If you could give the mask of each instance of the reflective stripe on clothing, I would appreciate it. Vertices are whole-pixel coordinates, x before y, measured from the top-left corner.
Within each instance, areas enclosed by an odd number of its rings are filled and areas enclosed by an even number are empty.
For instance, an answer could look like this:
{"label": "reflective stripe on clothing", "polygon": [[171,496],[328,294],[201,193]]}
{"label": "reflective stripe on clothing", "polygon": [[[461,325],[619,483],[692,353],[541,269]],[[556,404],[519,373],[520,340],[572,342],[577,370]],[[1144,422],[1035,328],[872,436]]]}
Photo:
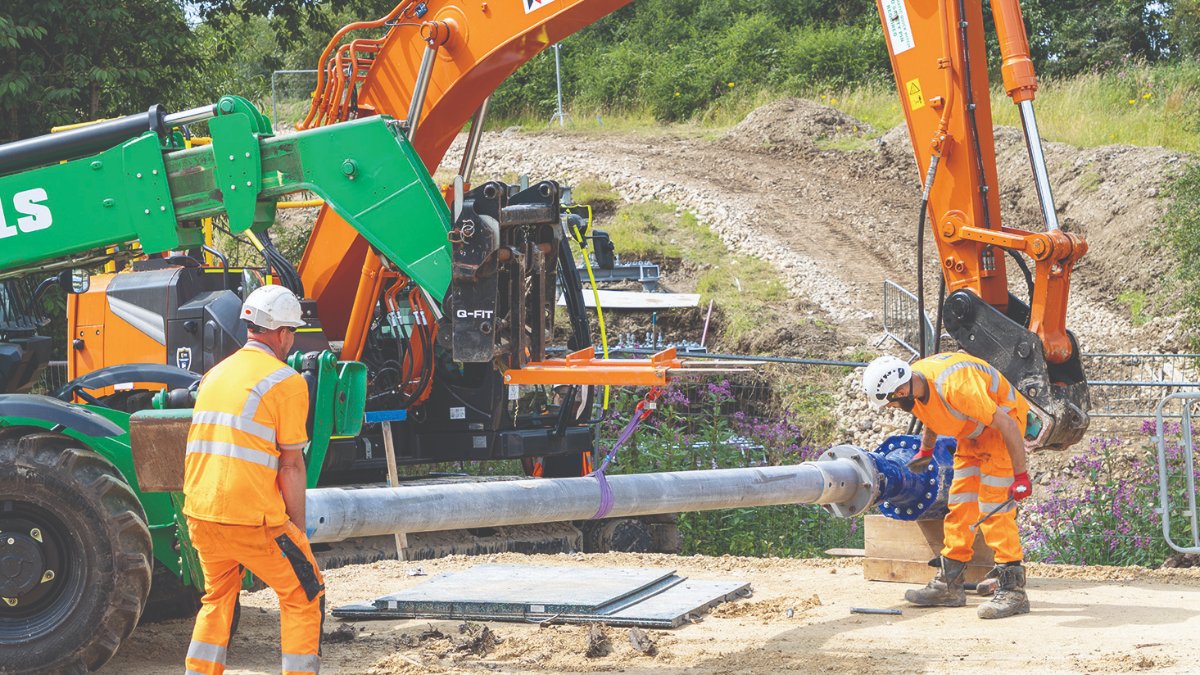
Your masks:
{"label": "reflective stripe on clothing", "polygon": [[194,640],[190,644],[188,649],[187,658],[192,659],[198,659],[216,663],[224,664],[226,659],[226,646],[213,644]]}
{"label": "reflective stripe on clothing", "polygon": [[[1015,510],[1016,507],[1015,502],[1011,503],[1005,501],[1003,502],[979,502],[980,511],[985,514],[994,512],[995,510],[997,514],[1004,513]],[[1000,509],[1001,505],[1006,505],[1006,508]]]}
{"label": "reflective stripe on clothing", "polygon": [[232,443],[196,440],[188,443],[186,453],[189,454],[198,453],[214,455],[239,459],[257,464],[273,469],[278,469],[279,457],[266,451],[240,446]]}
{"label": "reflective stripe on clothing", "polygon": [[302,447],[307,442],[308,386],[303,378],[273,355],[256,346],[248,346],[231,355],[208,372],[199,387],[189,432],[185,458],[184,513],[191,517],[213,522],[241,525],[280,525],[289,520],[278,483],[281,447]]}
{"label": "reflective stripe on clothing", "polygon": [[257,413],[263,398],[276,386],[290,377],[298,375],[297,371],[285,366],[270,374],[251,389],[240,416],[246,418],[253,418]]}
{"label": "reflective stripe on clothing", "polygon": [[941,392],[943,387],[943,383],[954,373],[965,368],[970,368],[988,375],[990,379],[990,393],[997,393],[999,390],[999,385],[1002,377],[996,369],[988,364],[979,362],[965,361],[960,361],[944,369],[935,382],[936,388]]}
{"label": "reflective stripe on clothing", "polygon": [[306,654],[294,654],[282,653],[282,669],[285,674],[315,674],[319,673],[320,665],[320,657],[316,655]]}
{"label": "reflective stripe on clothing", "polygon": [[226,646],[208,643],[193,639],[189,646],[185,662],[185,675],[220,675],[224,672],[226,661]]}
{"label": "reflective stripe on clothing", "polygon": [[978,466],[974,466],[964,469],[955,469],[953,475],[953,481],[958,481],[965,478],[980,476],[980,469]]}
{"label": "reflective stripe on clothing", "polygon": [[201,410],[193,412],[192,424],[202,424],[222,426],[253,435],[268,443],[275,443],[276,431],[271,427],[254,421],[253,419],[228,413]]}
{"label": "reflective stripe on clothing", "polygon": [[1007,488],[1013,484],[1015,478],[1011,475],[1007,476],[995,476],[984,474],[981,478],[982,485],[1001,488]]}
{"label": "reflective stripe on clothing", "polygon": [[978,503],[978,492],[965,492],[961,493],[949,494],[947,503],[949,504],[972,503],[970,502]]}

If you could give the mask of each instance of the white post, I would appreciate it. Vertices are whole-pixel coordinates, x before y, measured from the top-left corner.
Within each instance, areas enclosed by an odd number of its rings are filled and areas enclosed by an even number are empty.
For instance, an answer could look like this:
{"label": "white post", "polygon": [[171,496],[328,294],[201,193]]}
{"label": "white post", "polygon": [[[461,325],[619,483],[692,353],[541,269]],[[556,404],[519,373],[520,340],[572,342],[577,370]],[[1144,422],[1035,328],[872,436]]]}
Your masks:
{"label": "white post", "polygon": [[565,113],[563,107],[560,56],[560,42],[553,45],[555,60],[556,84],[556,102],[557,108],[556,113],[551,117],[551,122],[557,119],[561,127],[565,126]]}

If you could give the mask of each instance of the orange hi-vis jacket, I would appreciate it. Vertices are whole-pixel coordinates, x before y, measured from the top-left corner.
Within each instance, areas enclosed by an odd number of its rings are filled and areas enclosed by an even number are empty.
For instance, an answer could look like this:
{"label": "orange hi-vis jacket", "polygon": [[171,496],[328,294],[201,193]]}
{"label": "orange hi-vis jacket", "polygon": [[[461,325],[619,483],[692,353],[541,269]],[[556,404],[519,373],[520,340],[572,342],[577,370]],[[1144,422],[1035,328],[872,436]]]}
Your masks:
{"label": "orange hi-vis jacket", "polygon": [[913,412],[927,427],[938,435],[955,437],[960,443],[978,438],[991,422],[997,410],[1006,413],[1016,421],[1020,429],[1024,431],[1029,407],[1028,402],[1004,376],[992,366],[979,358],[963,353],[943,353],[914,362],[911,368],[926,379],[930,392],[927,402],[915,401]]}
{"label": "orange hi-vis jacket", "polygon": [[232,525],[278,526],[290,520],[277,483],[280,449],[301,449],[308,440],[306,428],[308,389],[304,379],[263,347],[251,343],[209,370],[200,383],[187,444],[185,464],[185,514],[191,518]]}

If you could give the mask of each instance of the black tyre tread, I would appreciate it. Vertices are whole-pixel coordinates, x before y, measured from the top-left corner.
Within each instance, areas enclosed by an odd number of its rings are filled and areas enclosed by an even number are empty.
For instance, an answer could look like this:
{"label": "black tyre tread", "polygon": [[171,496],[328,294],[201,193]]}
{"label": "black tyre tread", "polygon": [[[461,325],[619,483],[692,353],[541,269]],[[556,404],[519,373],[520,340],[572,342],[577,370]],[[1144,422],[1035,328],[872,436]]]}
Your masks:
{"label": "black tyre tread", "polygon": [[79,447],[80,442],[64,436],[39,430],[9,428],[0,431],[0,463],[12,463],[19,467],[54,471],[76,485],[89,501],[107,514],[105,536],[116,544],[112,558],[114,583],[109,601],[91,636],[81,644],[63,646],[61,657],[38,668],[52,672],[82,673],[96,670],[109,661],[122,642],[136,627],[150,590],[153,549],[144,511],[137,497],[113,464],[95,452]]}
{"label": "black tyre tread", "polygon": [[155,561],[150,596],[140,618],[141,623],[150,623],[174,619],[194,617],[201,606],[200,600],[203,594],[190,585],[184,585],[178,576],[165,567],[161,562]]}

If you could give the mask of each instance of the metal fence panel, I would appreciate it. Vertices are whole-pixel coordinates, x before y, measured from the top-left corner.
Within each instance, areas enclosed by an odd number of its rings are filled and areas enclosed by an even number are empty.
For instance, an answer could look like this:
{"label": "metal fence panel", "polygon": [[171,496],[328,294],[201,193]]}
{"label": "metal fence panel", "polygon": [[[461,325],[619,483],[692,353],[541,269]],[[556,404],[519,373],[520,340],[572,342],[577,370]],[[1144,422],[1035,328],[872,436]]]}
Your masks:
{"label": "metal fence panel", "polygon": [[[1198,516],[1196,487],[1197,483],[1194,446],[1194,427],[1195,407],[1200,398],[1200,392],[1174,393],[1163,398],[1156,408],[1156,437],[1158,449],[1157,456],[1159,479],[1159,509],[1162,521],[1163,536],[1170,547],[1182,553],[1200,553],[1200,516]],[[1180,403],[1178,444],[1168,442],[1168,438],[1174,439],[1177,435],[1169,429],[1166,421],[1170,416],[1164,412],[1175,402]],[[1185,523],[1190,531],[1191,546],[1187,546],[1176,542],[1173,532],[1181,528]],[[1184,499],[1187,505],[1180,503]]]}
{"label": "metal fence panel", "polygon": [[278,115],[278,106],[280,102],[291,102],[311,100],[317,77],[317,70],[306,69],[302,70],[277,70],[272,72],[271,81],[271,121],[274,131],[280,130],[280,121]]}
{"label": "metal fence panel", "polygon": [[[1084,371],[1088,377],[1092,406],[1091,417],[1125,418],[1155,418],[1158,403],[1165,397],[1178,393],[1200,391],[1200,354],[1124,353],[1084,353],[1081,358]],[[1168,415],[1178,417],[1181,412]]]}
{"label": "metal fence panel", "polygon": [[[910,352],[914,358],[919,356],[920,337],[917,319],[919,304],[916,295],[892,281],[885,279],[883,289],[883,326],[885,335],[880,344],[890,338]],[[937,352],[937,346],[933,338],[934,328],[926,313],[921,322],[925,330],[927,350],[932,353]]]}

